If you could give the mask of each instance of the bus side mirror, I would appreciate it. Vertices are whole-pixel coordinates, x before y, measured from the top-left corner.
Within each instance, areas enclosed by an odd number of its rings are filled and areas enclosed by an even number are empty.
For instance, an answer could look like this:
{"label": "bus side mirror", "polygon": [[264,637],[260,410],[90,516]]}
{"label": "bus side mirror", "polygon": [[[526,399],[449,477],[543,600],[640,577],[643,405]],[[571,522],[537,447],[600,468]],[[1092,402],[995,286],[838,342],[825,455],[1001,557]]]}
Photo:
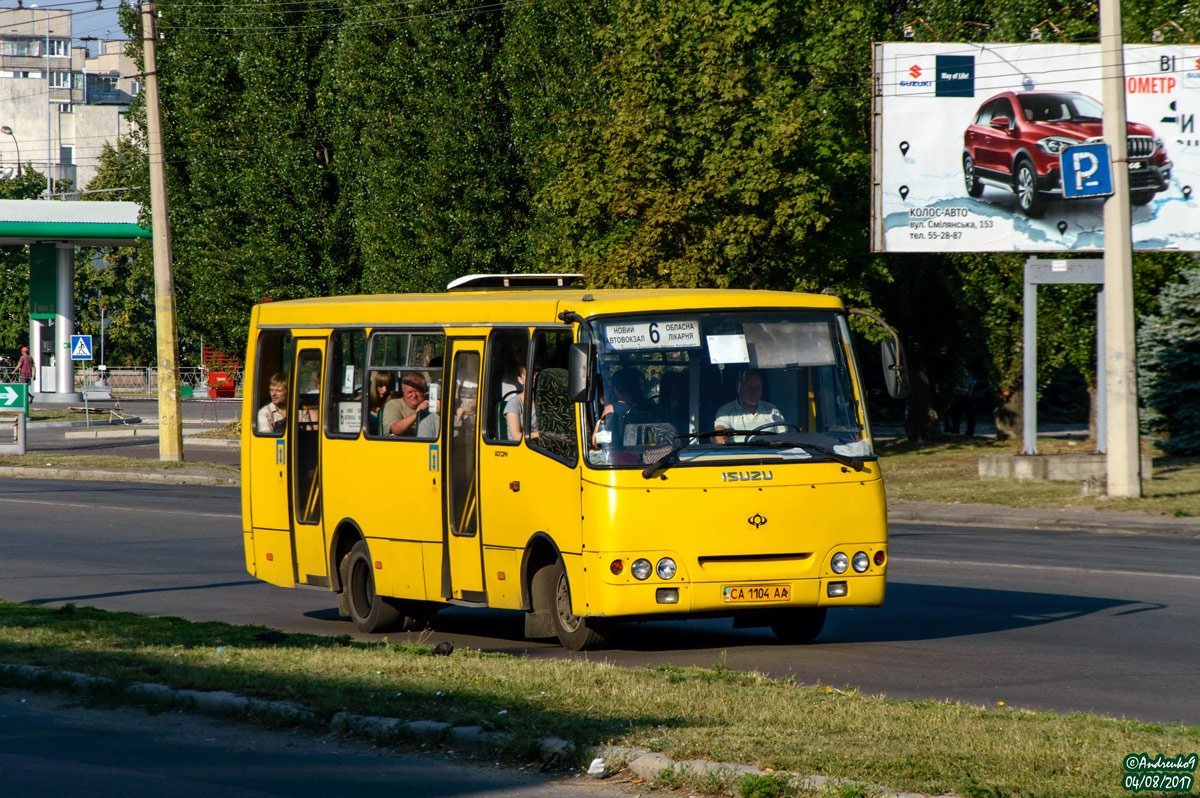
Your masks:
{"label": "bus side mirror", "polygon": [[577,343],[570,346],[568,364],[568,399],[575,403],[592,401],[594,389],[591,378],[594,368],[594,348],[591,344]]}
{"label": "bus side mirror", "polygon": [[880,317],[871,311],[855,308],[847,308],[849,314],[867,317],[885,329],[889,335],[881,341],[881,359],[883,367],[885,384],[890,397],[899,399],[907,398],[909,391],[906,360],[900,338],[896,331]]}
{"label": "bus side mirror", "polygon": [[902,345],[898,337],[890,337],[882,340],[881,345],[881,357],[884,374],[884,379],[889,396],[899,399],[906,398],[909,391],[907,375],[907,364]]}

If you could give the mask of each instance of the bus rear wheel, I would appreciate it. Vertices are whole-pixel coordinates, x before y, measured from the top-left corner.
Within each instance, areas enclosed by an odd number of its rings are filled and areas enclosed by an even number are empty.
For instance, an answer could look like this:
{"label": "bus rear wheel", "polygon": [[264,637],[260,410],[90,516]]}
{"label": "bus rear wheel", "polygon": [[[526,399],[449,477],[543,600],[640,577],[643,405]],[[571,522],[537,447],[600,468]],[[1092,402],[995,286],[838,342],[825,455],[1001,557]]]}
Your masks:
{"label": "bus rear wheel", "polygon": [[606,623],[574,614],[571,605],[570,589],[563,564],[560,560],[547,567],[549,574],[547,579],[539,580],[549,594],[541,598],[549,606],[555,632],[564,648],[574,651],[597,649],[605,646],[607,642]]}
{"label": "bus rear wheel", "polygon": [[341,582],[346,595],[350,618],[358,630],[367,633],[411,630],[417,628],[418,620],[404,612],[404,602],[378,595],[375,588],[373,565],[366,542],[359,540],[343,560],[340,566]]}
{"label": "bus rear wheel", "polygon": [[820,634],[826,619],[827,609],[823,607],[793,609],[779,612],[773,618],[770,625],[772,630],[781,642],[791,644],[805,643],[810,642]]}

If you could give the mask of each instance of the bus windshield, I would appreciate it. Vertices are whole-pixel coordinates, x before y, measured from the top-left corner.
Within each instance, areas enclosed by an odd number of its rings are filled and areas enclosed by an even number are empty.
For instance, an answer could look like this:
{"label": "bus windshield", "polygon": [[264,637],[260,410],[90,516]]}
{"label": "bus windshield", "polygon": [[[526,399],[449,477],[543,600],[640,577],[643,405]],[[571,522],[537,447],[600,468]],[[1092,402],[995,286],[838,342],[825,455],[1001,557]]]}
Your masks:
{"label": "bus windshield", "polygon": [[669,313],[594,319],[590,329],[597,351],[596,396],[588,408],[588,463],[594,467],[643,467],[669,456],[675,468],[721,459],[764,461],[824,461],[873,456],[864,411],[855,392],[856,377],[845,316],[831,311],[749,311]]}

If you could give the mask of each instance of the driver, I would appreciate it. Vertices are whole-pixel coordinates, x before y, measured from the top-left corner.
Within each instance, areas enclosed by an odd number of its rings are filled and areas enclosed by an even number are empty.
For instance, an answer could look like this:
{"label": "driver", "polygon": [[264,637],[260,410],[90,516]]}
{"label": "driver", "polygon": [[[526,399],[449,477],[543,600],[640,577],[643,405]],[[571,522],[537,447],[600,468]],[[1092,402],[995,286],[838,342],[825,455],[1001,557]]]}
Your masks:
{"label": "driver", "polygon": [[[714,423],[714,430],[732,429],[749,431],[774,423],[782,426],[786,423],[782,413],[772,404],[762,400],[763,382],[761,374],[757,369],[747,369],[740,375],[737,388],[738,392],[737,398],[722,406],[717,411]],[[733,440],[744,442],[749,436],[717,436],[713,440],[723,444]]]}

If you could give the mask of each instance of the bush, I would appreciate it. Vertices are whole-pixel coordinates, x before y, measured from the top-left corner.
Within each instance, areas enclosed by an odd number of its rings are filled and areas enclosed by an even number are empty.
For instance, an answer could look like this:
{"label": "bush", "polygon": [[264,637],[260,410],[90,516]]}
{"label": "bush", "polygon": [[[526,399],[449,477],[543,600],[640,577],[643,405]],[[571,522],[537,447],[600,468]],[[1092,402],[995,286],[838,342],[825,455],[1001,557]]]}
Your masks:
{"label": "bush", "polygon": [[1159,315],[1143,317],[1138,337],[1138,363],[1142,429],[1168,454],[1183,455],[1200,453],[1200,268],[1183,271],[1183,282],[1166,286],[1159,296]]}

